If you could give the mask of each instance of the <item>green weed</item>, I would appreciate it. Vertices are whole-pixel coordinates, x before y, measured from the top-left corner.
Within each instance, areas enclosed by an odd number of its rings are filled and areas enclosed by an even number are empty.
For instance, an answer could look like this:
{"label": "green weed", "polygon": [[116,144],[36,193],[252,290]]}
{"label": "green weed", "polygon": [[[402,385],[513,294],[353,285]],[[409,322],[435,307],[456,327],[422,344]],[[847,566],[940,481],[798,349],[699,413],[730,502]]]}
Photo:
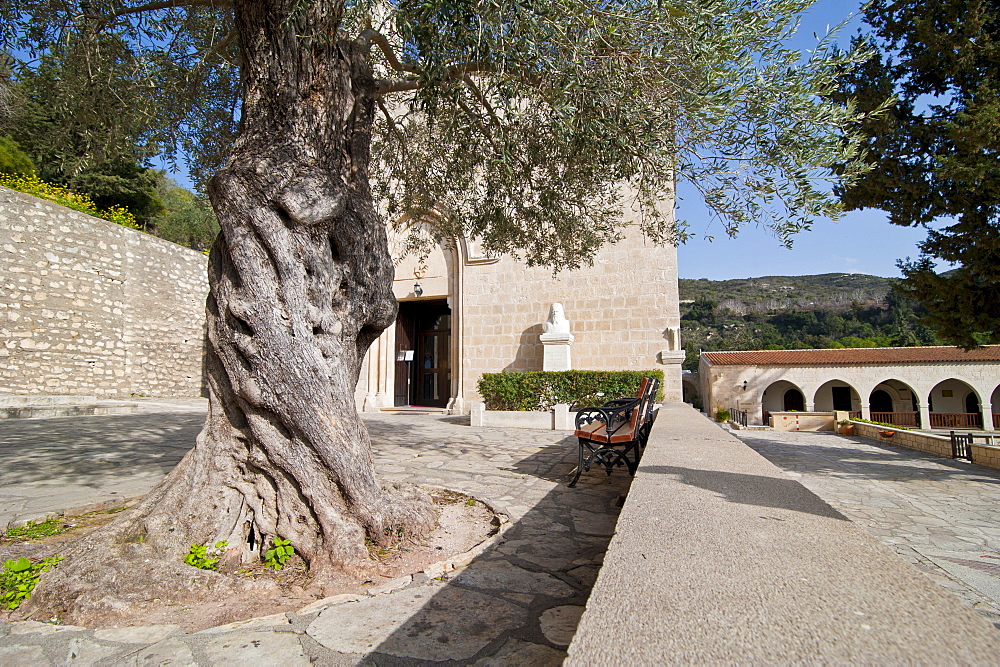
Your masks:
{"label": "green weed", "polygon": [[58,534],[68,529],[61,521],[53,519],[49,519],[38,523],[29,520],[24,526],[18,526],[7,529],[4,536],[8,538],[31,539],[36,539]]}
{"label": "green weed", "polygon": [[40,562],[32,563],[29,559],[22,557],[15,560],[5,560],[3,571],[0,574],[0,603],[8,609],[15,609],[23,602],[30,599],[30,595],[40,578],[41,573],[48,571],[62,560],[62,557],[48,557]]}
{"label": "green weed", "polygon": [[192,544],[190,551],[184,558],[184,563],[202,570],[215,570],[224,552],[228,546],[228,542],[223,540],[216,543],[211,550],[205,545]]}
{"label": "green weed", "polygon": [[289,540],[278,537],[273,537],[273,548],[266,551],[264,557],[264,563],[265,567],[270,567],[277,571],[281,569],[287,561],[294,553],[294,548]]}

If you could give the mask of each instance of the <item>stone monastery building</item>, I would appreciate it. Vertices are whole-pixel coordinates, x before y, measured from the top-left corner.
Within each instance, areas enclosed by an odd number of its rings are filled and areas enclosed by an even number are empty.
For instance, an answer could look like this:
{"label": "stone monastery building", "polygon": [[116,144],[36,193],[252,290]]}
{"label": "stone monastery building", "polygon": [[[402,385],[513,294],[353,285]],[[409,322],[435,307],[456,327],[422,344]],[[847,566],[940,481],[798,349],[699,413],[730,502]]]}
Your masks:
{"label": "stone monastery building", "polygon": [[713,412],[718,408],[746,412],[749,424],[766,424],[769,413],[784,411],[844,411],[863,419],[925,429],[1000,429],[1000,346],[993,345],[969,351],[953,347],[925,347],[702,352],[696,387],[693,379],[685,379],[685,394],[697,393],[703,398],[705,409]]}

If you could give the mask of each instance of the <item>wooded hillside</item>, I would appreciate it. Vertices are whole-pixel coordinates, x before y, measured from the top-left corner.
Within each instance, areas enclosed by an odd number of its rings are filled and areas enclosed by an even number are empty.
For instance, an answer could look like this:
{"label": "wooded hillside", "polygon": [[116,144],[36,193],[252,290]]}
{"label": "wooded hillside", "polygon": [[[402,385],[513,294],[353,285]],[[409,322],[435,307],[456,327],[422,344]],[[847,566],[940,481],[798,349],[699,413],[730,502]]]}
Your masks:
{"label": "wooded hillside", "polygon": [[891,279],[867,275],[838,273],[809,276],[776,276],[718,281],[703,279],[679,279],[682,322],[682,338],[687,355],[684,367],[693,370],[697,368],[699,351],[730,350],[908,346],[941,344],[932,331],[918,321],[923,312],[920,305],[891,290]]}

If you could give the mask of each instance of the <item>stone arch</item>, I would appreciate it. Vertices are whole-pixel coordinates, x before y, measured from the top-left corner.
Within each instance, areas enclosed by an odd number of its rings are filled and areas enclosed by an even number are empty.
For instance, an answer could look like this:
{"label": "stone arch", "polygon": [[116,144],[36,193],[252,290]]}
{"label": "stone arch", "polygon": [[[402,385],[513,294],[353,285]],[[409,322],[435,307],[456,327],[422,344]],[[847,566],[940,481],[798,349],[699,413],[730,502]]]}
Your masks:
{"label": "stone arch", "polygon": [[358,392],[364,398],[359,403],[365,411],[376,411],[382,408],[405,404],[400,394],[406,394],[406,377],[410,374],[402,347],[414,348],[412,340],[408,346],[400,334],[401,320],[421,308],[421,303],[441,309],[447,306],[450,332],[447,346],[448,378],[440,395],[447,394],[446,408],[452,412],[464,412],[464,372],[462,339],[464,328],[461,288],[467,249],[464,243],[436,239],[433,232],[434,220],[443,214],[433,210],[427,219],[399,219],[389,230],[389,246],[395,268],[393,292],[400,305],[400,317],[395,324],[388,327],[369,349],[362,372]]}
{"label": "stone arch", "polygon": [[815,410],[827,412],[837,410],[851,412],[860,412],[862,403],[858,391],[848,382],[838,379],[834,379],[826,382],[816,389],[813,402]]}
{"label": "stone arch", "polygon": [[[805,396],[800,387],[791,381],[781,379],[770,384],[763,392],[761,402],[764,423],[767,423],[769,413],[790,410],[804,410]],[[798,408],[788,407],[789,403],[787,399],[791,399],[794,403],[803,406]],[[794,393],[798,393],[798,400],[795,399]]]}
{"label": "stone arch", "polygon": [[682,390],[683,402],[691,404],[701,408],[701,400],[697,374],[685,372],[682,375]]}
{"label": "stone arch", "polygon": [[880,382],[872,388],[868,395],[867,399],[869,418],[876,421],[910,427],[920,427],[920,408],[919,395],[909,384],[901,380],[891,378]]}
{"label": "stone arch", "polygon": [[982,398],[977,390],[968,382],[953,377],[938,382],[930,391],[928,395],[931,428],[983,428]]}

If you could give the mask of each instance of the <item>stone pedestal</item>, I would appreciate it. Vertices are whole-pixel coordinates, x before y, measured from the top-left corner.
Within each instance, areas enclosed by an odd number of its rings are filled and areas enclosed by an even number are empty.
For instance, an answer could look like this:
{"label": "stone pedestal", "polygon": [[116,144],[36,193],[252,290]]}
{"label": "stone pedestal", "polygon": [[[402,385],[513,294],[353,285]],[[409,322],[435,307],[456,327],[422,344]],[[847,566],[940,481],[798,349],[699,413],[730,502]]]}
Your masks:
{"label": "stone pedestal", "polygon": [[543,371],[563,371],[572,369],[571,356],[571,345],[574,339],[571,334],[562,332],[542,333],[539,338],[543,345]]}
{"label": "stone pedestal", "polygon": [[[666,366],[664,369],[664,378],[663,389],[665,401],[679,401],[683,400],[683,394],[681,378],[682,365],[686,357],[685,350],[673,350],[668,349],[659,351],[658,360],[660,364]],[[706,411],[710,407],[706,405],[705,407]]]}

